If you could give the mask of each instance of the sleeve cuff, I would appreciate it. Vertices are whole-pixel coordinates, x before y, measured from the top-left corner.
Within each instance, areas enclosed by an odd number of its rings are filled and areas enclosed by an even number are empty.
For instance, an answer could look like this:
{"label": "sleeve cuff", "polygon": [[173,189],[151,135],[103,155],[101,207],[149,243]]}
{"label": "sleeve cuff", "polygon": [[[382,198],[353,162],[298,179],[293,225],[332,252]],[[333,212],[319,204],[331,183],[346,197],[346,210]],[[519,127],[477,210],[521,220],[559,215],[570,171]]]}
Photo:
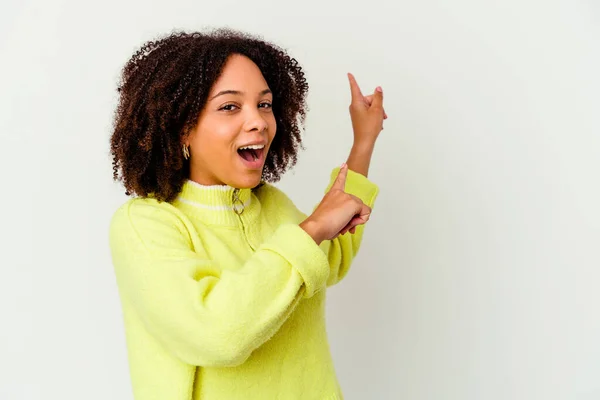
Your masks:
{"label": "sleeve cuff", "polygon": [[320,290],[325,287],[330,272],[328,259],[323,251],[310,236],[299,225],[293,224],[284,224],[277,229],[272,238],[264,247],[265,248],[276,252],[288,260],[292,267],[298,271],[304,280],[306,289],[304,297],[311,297]]}
{"label": "sleeve cuff", "polygon": [[[366,205],[372,208],[378,195],[379,191],[378,186],[363,175],[349,169],[346,180],[345,191],[360,198]],[[330,182],[325,191],[329,191],[340,171],[340,167],[335,167],[331,173]]]}

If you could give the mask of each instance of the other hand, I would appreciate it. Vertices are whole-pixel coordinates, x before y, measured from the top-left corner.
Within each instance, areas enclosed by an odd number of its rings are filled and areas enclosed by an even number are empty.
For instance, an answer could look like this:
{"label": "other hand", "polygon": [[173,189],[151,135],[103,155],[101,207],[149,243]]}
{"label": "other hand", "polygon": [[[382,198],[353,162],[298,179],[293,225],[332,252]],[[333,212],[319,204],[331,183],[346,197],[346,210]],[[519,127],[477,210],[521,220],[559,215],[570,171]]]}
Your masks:
{"label": "other hand", "polygon": [[371,208],[364,204],[359,198],[344,191],[346,179],[348,171],[348,166],[344,163],[333,185],[313,212],[300,226],[319,244],[324,240],[331,240],[348,231],[354,233],[356,226],[366,223],[370,216]]}
{"label": "other hand", "polygon": [[364,96],[353,75],[348,72],[348,76],[351,92],[351,103],[349,108],[354,134],[354,143],[359,145],[364,143],[369,145],[374,144],[379,134],[383,128],[383,120],[388,118],[383,107],[383,95],[381,87],[377,87],[373,94]]}

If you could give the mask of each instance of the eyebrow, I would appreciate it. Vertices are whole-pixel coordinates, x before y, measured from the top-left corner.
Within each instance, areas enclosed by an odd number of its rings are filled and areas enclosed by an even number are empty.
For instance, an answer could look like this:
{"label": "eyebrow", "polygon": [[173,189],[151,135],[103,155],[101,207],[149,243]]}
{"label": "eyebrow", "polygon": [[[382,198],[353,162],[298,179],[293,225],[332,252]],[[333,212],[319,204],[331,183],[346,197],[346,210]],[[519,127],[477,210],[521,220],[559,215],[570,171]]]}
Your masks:
{"label": "eyebrow", "polygon": [[[239,95],[243,95],[244,93],[245,92],[234,90],[224,90],[219,92],[215,95],[211,97],[208,101],[210,101],[222,95],[228,94]],[[261,96],[271,93],[272,95],[272,91],[269,89],[265,89],[258,94]]]}

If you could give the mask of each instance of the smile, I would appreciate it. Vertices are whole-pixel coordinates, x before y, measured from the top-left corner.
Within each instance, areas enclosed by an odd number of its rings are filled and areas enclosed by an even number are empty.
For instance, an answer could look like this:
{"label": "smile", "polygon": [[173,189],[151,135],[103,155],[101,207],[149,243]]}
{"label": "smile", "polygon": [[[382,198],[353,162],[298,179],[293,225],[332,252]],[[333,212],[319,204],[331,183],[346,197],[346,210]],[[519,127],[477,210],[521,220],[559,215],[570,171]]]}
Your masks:
{"label": "smile", "polygon": [[251,169],[255,169],[262,168],[264,161],[265,149],[265,145],[250,145],[239,148],[237,151],[243,162],[247,167]]}

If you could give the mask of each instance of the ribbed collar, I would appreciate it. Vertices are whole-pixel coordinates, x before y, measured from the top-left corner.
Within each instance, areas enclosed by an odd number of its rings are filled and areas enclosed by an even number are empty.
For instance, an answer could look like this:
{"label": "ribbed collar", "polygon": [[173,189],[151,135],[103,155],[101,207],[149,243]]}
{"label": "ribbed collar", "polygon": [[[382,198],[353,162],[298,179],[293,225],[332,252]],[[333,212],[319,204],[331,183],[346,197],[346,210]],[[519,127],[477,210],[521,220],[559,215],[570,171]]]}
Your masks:
{"label": "ribbed collar", "polygon": [[250,223],[257,217],[260,210],[260,204],[250,188],[244,189],[239,189],[225,185],[218,185],[206,186],[190,180],[187,180],[184,184],[180,193],[176,200],[181,205],[185,205],[185,208],[205,222],[210,224],[229,225],[239,226],[240,220]]}

